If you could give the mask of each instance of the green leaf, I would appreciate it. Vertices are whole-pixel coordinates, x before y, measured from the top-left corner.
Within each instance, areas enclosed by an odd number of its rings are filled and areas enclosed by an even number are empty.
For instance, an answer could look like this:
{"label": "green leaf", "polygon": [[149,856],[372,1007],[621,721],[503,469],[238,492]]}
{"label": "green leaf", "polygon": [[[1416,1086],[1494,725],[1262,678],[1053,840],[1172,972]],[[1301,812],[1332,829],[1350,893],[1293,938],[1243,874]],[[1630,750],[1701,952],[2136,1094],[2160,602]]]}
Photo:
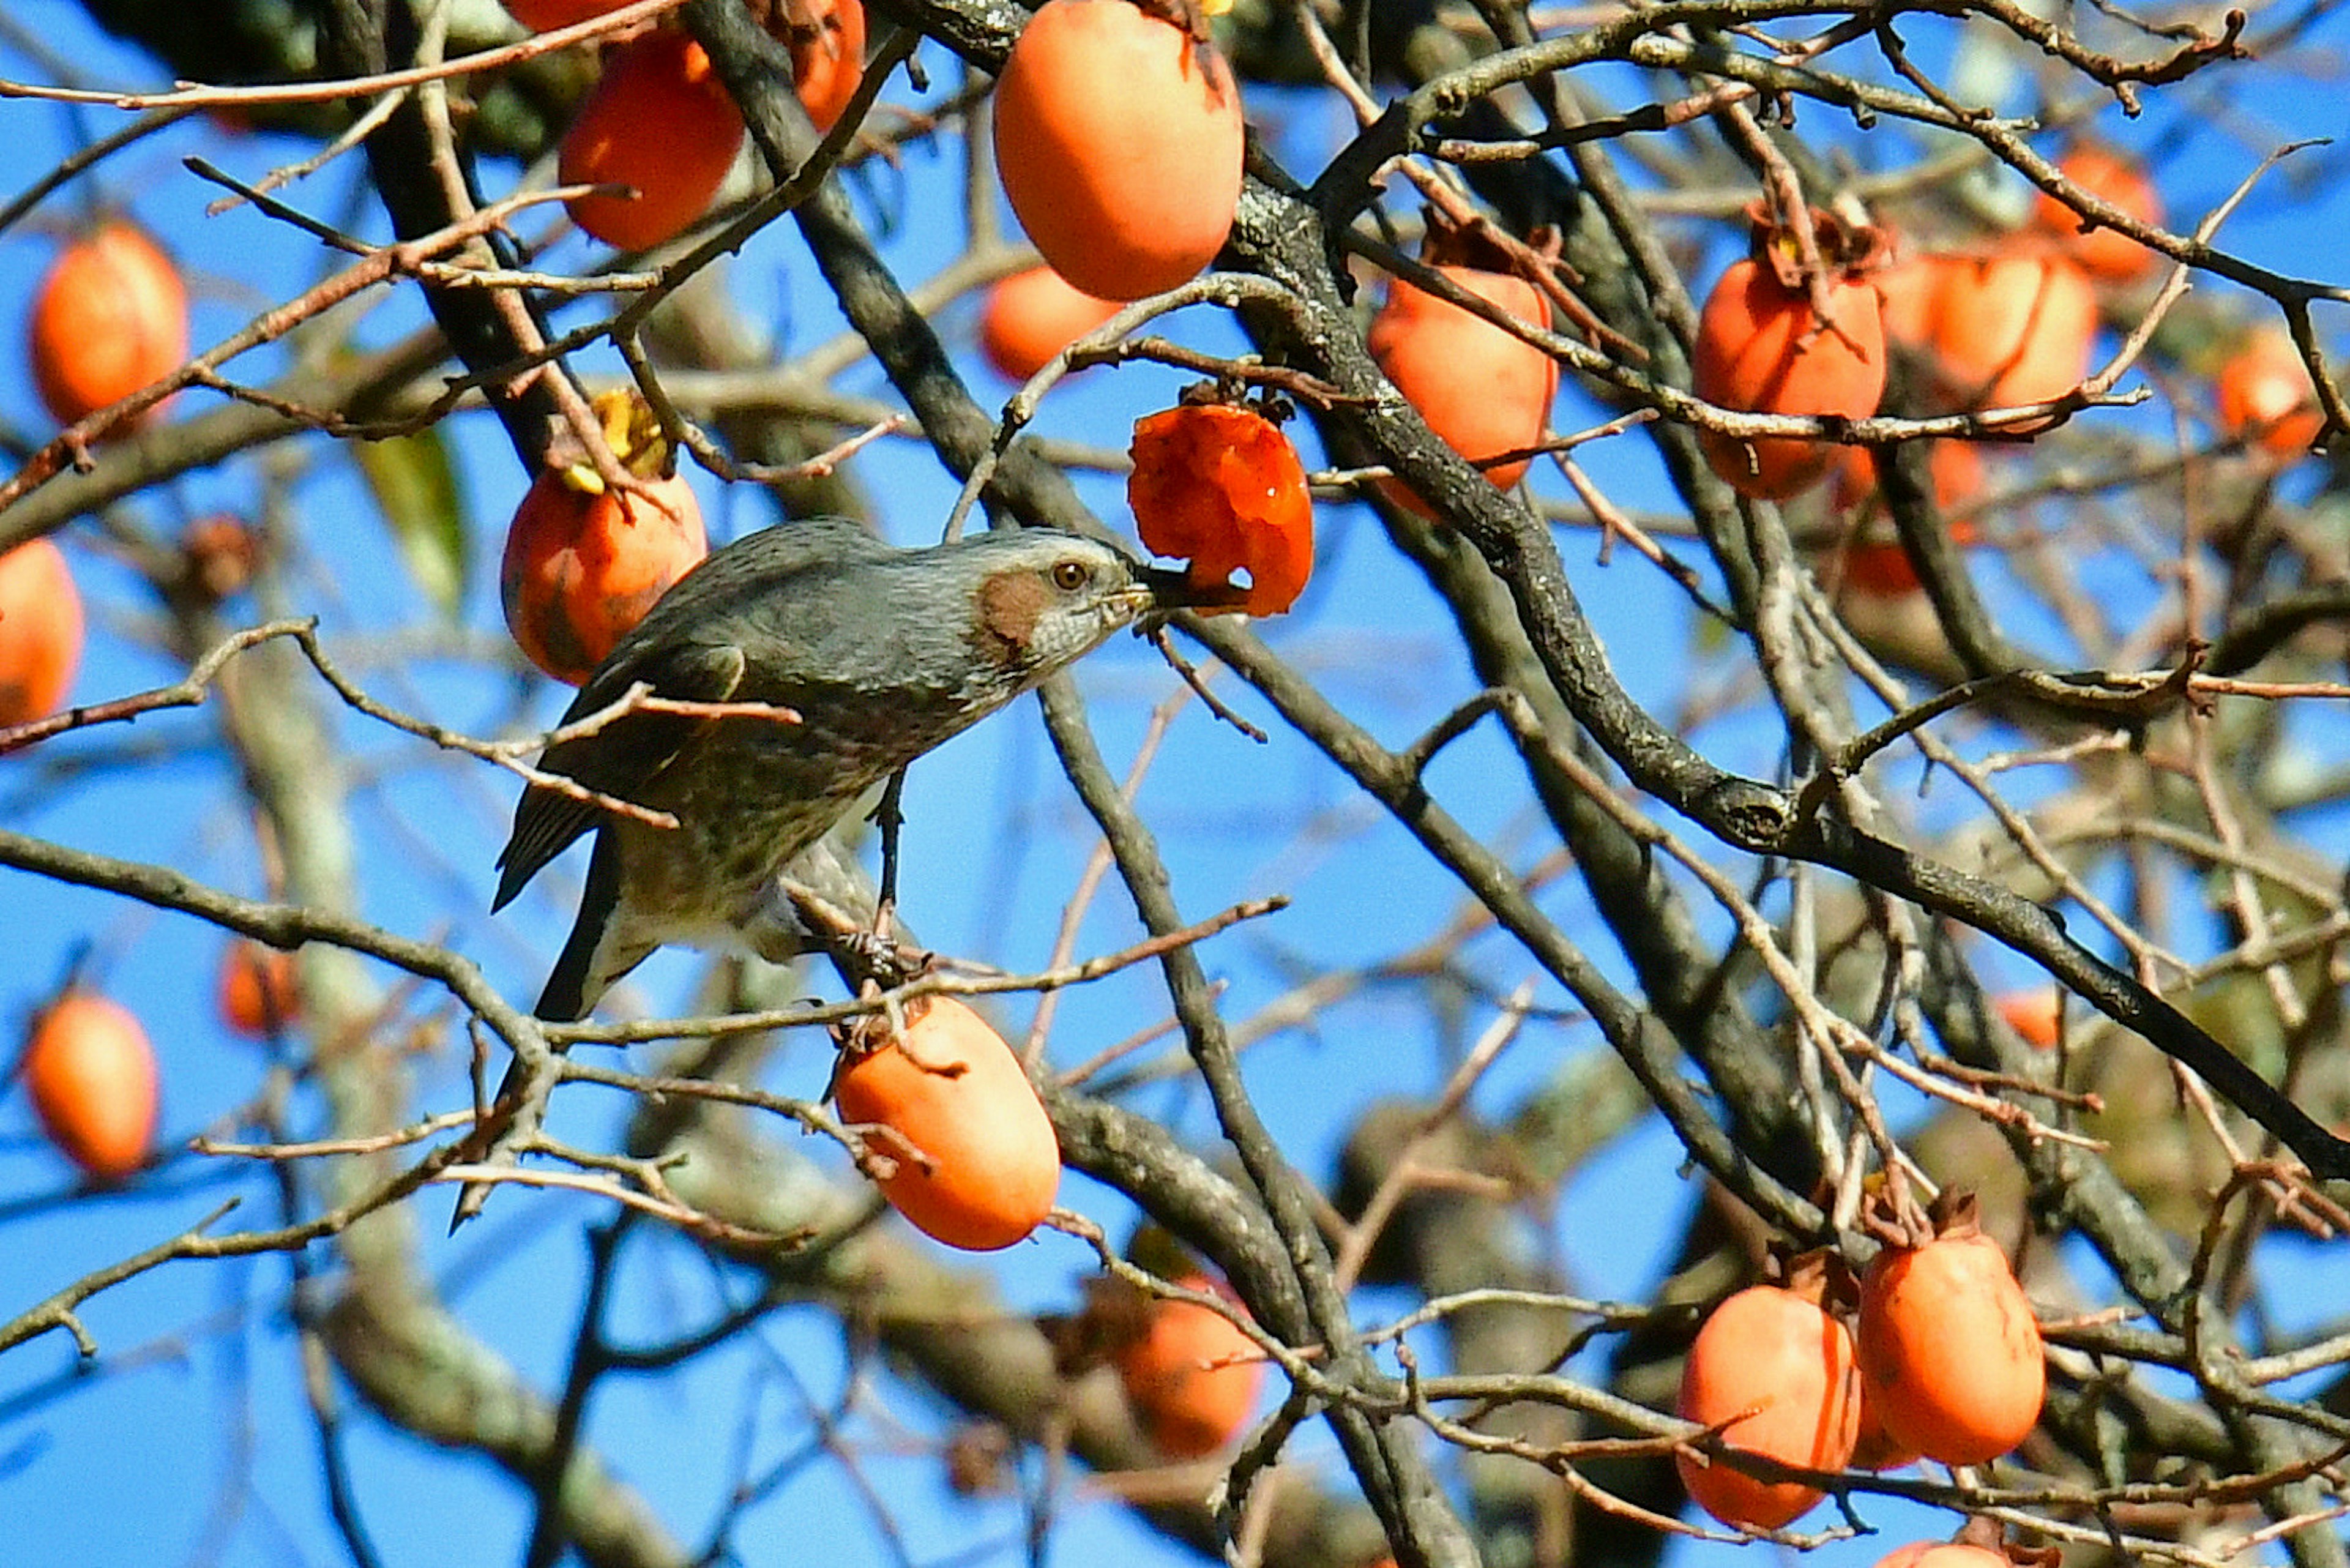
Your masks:
{"label": "green leaf", "polygon": [[469,562],[470,532],[464,499],[446,445],[437,427],[411,435],[353,444],[359,467],[398,545],[410,576],[422,594],[452,621],[460,617]]}

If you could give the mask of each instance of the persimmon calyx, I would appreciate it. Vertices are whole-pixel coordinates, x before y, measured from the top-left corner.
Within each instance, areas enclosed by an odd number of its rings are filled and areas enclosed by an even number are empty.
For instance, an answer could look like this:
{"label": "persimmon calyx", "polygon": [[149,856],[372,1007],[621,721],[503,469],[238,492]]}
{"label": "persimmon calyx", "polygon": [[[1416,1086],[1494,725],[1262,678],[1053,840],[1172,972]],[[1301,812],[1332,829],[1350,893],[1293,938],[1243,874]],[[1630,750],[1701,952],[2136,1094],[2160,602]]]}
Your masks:
{"label": "persimmon calyx", "polygon": [[[671,448],[659,416],[641,394],[632,389],[616,389],[597,394],[589,403],[598,433],[623,472],[637,480],[650,481],[668,477],[673,471]],[[590,454],[579,450],[580,438],[567,427],[559,429],[548,452],[548,465],[559,472],[564,486],[588,497],[604,495],[610,488]]]}

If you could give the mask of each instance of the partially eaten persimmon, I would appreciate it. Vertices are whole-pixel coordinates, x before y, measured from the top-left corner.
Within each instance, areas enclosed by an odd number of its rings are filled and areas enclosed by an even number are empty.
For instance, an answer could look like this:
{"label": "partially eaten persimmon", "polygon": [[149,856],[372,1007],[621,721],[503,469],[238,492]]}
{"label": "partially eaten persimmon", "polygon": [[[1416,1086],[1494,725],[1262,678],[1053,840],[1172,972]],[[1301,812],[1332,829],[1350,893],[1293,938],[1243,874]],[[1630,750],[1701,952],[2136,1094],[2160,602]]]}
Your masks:
{"label": "partially eaten persimmon", "polygon": [[1191,402],[1138,420],[1132,440],[1128,497],[1141,543],[1159,556],[1189,560],[1188,578],[1194,587],[1232,586],[1236,573],[1247,573],[1246,587],[1228,607],[1253,615],[1281,614],[1296,602],[1311,574],[1314,557],[1312,504],[1302,464],[1294,448],[1275,425],[1251,408],[1219,402]]}

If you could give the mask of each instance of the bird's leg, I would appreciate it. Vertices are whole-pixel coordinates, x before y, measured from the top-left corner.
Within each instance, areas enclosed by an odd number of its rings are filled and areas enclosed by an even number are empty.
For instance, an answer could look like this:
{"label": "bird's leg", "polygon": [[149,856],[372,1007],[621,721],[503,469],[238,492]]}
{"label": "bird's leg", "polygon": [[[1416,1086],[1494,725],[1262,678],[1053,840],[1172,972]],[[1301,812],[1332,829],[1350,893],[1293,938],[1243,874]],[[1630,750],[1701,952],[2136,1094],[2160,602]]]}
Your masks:
{"label": "bird's leg", "polygon": [[886,901],[876,923],[869,925],[804,883],[785,875],[777,877],[775,887],[788,911],[788,920],[806,935],[806,943],[828,956],[852,990],[874,982],[890,988],[926,971],[936,961],[936,955],[898,940]]}
{"label": "bird's leg", "polygon": [[904,820],[900,805],[908,769],[901,767],[892,773],[871,815],[880,840],[881,864],[878,906],[872,930],[877,939],[886,937],[891,927],[897,896],[899,836]]}

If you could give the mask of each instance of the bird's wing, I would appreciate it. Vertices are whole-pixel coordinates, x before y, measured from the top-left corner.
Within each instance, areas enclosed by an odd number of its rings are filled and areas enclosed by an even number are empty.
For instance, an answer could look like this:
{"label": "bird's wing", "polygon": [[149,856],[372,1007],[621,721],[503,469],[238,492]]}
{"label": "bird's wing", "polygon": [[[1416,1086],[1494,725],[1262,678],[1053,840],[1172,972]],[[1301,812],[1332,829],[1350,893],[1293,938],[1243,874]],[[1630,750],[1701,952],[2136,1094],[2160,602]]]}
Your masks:
{"label": "bird's wing", "polygon": [[[637,711],[591,734],[558,742],[540,758],[541,770],[568,777],[595,793],[635,803],[691,739],[716,721]],[[562,723],[577,722],[619,701],[638,682],[647,683],[659,697],[720,703],[738,695],[747,663],[743,649],[734,641],[626,645],[602,665],[567,711]],[[513,832],[496,864],[501,875],[492,910],[504,908],[538,871],[597,821],[600,808],[564,791],[536,784],[527,787],[516,808]]]}

